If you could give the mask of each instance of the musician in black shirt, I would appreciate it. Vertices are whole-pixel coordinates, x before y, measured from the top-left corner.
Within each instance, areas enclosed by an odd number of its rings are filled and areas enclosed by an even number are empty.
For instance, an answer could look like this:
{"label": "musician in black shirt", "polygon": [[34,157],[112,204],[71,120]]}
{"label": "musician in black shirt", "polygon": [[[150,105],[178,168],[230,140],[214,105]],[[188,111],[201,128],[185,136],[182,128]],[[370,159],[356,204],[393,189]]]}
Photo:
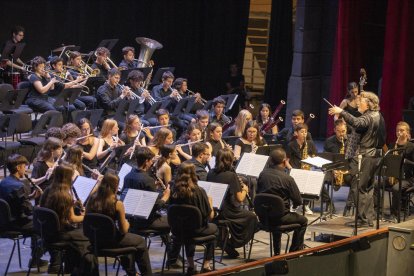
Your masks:
{"label": "musician in black shirt", "polygon": [[[281,148],[277,148],[271,152],[270,157],[271,165],[260,173],[258,180],[258,193],[265,193],[277,195],[283,199],[285,207],[285,214],[279,221],[281,225],[290,224],[301,224],[300,228],[294,231],[290,252],[299,250],[303,248],[304,237],[308,221],[306,217],[294,212],[290,212],[290,201],[292,201],[294,208],[302,204],[302,200],[299,189],[293,178],[286,173],[287,164],[288,164],[285,151]],[[276,231],[273,235],[274,252],[276,256],[280,254],[281,238],[281,233]]]}
{"label": "musician in black shirt", "polygon": [[206,166],[208,166],[208,161],[210,157],[211,156],[209,147],[206,143],[200,142],[201,143],[197,143],[192,146],[192,159],[184,161],[183,163],[189,163],[194,164],[198,180],[205,181],[207,177],[207,173]]}
{"label": "musician in black shirt", "polygon": [[135,50],[133,47],[127,46],[122,49],[123,57],[123,59],[120,63],[118,67],[119,68],[122,70],[127,70],[137,68],[137,64],[138,65],[135,59]]}
{"label": "musician in black shirt", "polygon": [[110,51],[107,48],[103,47],[99,47],[96,51],[96,59],[94,63],[91,66],[92,69],[99,69],[99,77],[107,78],[108,76],[109,70],[111,70],[111,68],[109,64],[108,63],[108,59],[110,55]]}
{"label": "musician in black shirt", "polygon": [[[170,102],[176,98],[179,93],[176,89],[173,90],[172,87],[174,79],[174,75],[169,71],[167,71],[163,73],[162,78],[162,83],[153,87],[151,94],[156,101],[162,101],[162,102],[166,101]],[[165,107],[169,105],[166,103],[162,105]]]}
{"label": "musician in black shirt", "polygon": [[[317,151],[315,146],[312,140],[306,140],[307,134],[308,127],[305,123],[301,123],[297,125],[296,124],[294,134],[296,138],[288,144],[286,152],[288,157],[289,164],[294,168],[299,169],[301,168],[301,163],[302,157],[306,155],[310,157],[316,155]],[[307,153],[304,152],[306,146],[307,148]]]}
{"label": "musician in black shirt", "polygon": [[[291,123],[292,121],[292,126],[283,128],[282,130],[277,133],[277,140],[279,141],[283,141],[287,144],[293,140],[295,135],[294,134],[296,125],[305,123],[305,116],[303,111],[301,110],[295,110],[292,112]],[[310,132],[308,132],[308,134],[306,138],[308,140],[312,140],[312,137]]]}
{"label": "musician in black shirt", "polygon": [[[127,79],[127,84],[131,89],[131,91],[141,98],[139,98],[139,103],[140,103],[135,110],[135,113],[140,116],[144,115],[144,114],[150,107],[149,100],[151,96],[149,92],[145,89],[142,87],[144,79],[144,76],[142,72],[138,70],[134,70],[130,72],[129,73]],[[149,122],[145,121],[145,125],[149,124],[147,123]]]}
{"label": "musician in black shirt", "polygon": [[213,100],[212,109],[213,110],[210,114],[210,123],[216,122],[223,126],[227,124],[231,121],[229,117],[227,117],[224,113],[224,109],[226,105],[226,102],[221,96],[217,97]]}
{"label": "musician in black shirt", "polygon": [[13,59],[13,64],[24,65],[23,61],[19,58],[16,61],[13,57],[14,52],[16,48],[17,44],[22,43],[22,41],[24,37],[25,29],[21,26],[14,26],[11,32],[11,38],[8,40],[1,46],[0,51],[0,55],[1,55],[6,45],[12,45],[15,47],[12,51],[9,56],[5,56],[1,57],[1,60],[4,61],[7,66],[12,66],[12,61]]}

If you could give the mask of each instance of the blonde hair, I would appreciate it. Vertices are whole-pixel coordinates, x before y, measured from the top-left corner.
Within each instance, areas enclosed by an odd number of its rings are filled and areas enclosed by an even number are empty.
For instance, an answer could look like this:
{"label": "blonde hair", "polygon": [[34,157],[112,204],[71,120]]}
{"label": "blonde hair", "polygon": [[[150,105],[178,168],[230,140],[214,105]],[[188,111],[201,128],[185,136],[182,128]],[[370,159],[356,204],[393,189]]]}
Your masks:
{"label": "blonde hair", "polygon": [[409,136],[411,137],[411,130],[410,126],[407,122],[401,121],[397,123],[396,128],[401,127],[405,127],[407,131]]}
{"label": "blonde hair", "polygon": [[363,91],[362,93],[361,91],[360,97],[363,98],[367,99],[367,103],[368,103],[369,110],[374,111],[379,111],[380,109],[379,103],[379,99],[377,95],[375,93],[367,91]]}
{"label": "blonde hair", "polygon": [[110,134],[114,126],[117,125],[117,121],[116,121],[112,119],[106,119],[103,124],[100,133],[101,138],[104,138]]}
{"label": "blonde hair", "polygon": [[241,137],[248,122],[247,118],[250,114],[250,118],[252,118],[252,116],[251,112],[245,109],[242,109],[239,113],[235,120],[236,120],[235,125],[235,136],[237,136]]}

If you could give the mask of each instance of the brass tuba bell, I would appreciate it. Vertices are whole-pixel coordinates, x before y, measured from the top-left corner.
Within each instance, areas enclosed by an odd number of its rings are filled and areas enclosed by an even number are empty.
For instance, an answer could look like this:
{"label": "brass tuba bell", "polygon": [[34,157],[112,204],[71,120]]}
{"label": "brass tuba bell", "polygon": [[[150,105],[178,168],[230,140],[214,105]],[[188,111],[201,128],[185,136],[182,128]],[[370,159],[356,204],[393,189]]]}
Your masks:
{"label": "brass tuba bell", "polygon": [[151,58],[152,55],[156,49],[160,49],[164,46],[163,45],[155,40],[148,38],[142,37],[138,37],[135,39],[137,43],[141,45],[141,47],[139,55],[137,61],[138,65],[137,66],[138,68],[149,67],[150,67],[149,62]]}

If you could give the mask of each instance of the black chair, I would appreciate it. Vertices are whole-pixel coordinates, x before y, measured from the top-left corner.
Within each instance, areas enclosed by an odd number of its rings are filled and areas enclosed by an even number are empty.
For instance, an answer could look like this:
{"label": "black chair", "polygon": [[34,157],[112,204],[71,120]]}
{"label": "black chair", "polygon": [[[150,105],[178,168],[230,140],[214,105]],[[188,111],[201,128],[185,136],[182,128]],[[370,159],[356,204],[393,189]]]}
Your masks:
{"label": "black chair", "polygon": [[[41,245],[36,246],[34,257],[38,254],[37,250],[42,250],[41,246],[45,249],[49,251],[54,251],[58,252],[60,261],[60,265],[58,275],[64,275],[64,261],[66,256],[66,252],[70,249],[70,243],[66,241],[60,240],[60,224],[58,216],[56,212],[50,209],[42,207],[34,207],[33,216],[33,223],[35,232],[40,236]],[[30,275],[32,263],[29,263],[29,269],[26,275]]]}
{"label": "black chair", "polygon": [[223,219],[217,219],[213,221],[217,226],[219,228],[219,232],[221,235],[220,234],[219,239],[221,242],[221,254],[218,263],[225,265],[226,264],[222,263],[224,252],[225,249],[227,245],[228,241],[230,237],[230,225],[229,227],[230,221]]}
{"label": "black chair", "polygon": [[7,275],[8,271],[14,252],[17,244],[19,263],[20,269],[22,266],[21,261],[21,257],[20,244],[19,240],[25,238],[25,235],[21,232],[13,230],[10,226],[12,221],[10,207],[6,200],[0,199],[0,238],[9,239],[13,241],[13,245],[12,249],[7,265],[4,275]]}
{"label": "black chair", "polygon": [[15,152],[20,148],[21,144],[18,142],[12,141],[8,141],[8,138],[12,138],[15,133],[17,123],[19,115],[17,114],[4,114],[0,115],[0,137],[4,141],[0,142],[0,150],[2,153],[2,159],[4,163],[4,176],[6,176],[6,170],[5,161],[7,154],[7,152]]}
{"label": "black chair", "polygon": [[[197,231],[202,228],[202,219],[200,210],[196,207],[191,205],[177,205],[173,204],[168,207],[168,222],[171,228],[172,235],[172,239],[176,241],[181,244],[182,253],[183,259],[184,257],[185,244],[193,244],[203,246],[204,250],[204,256],[203,261],[204,261],[207,251],[206,245],[212,243],[214,248],[216,237],[217,236],[213,235],[201,236],[197,234]],[[163,263],[162,268],[162,273],[163,275],[167,249],[168,251],[169,246],[167,246],[164,255]],[[215,265],[214,250],[213,251],[213,269],[215,269]],[[183,261],[183,275],[185,272],[185,259]]]}
{"label": "black chair", "polygon": [[[302,226],[299,224],[294,224],[282,225],[277,223],[281,217],[285,216],[285,208],[284,203],[282,198],[276,195],[270,194],[257,194],[254,201],[254,207],[255,211],[258,216],[259,220],[259,225],[260,229],[264,231],[269,232],[270,246],[270,256],[273,256],[273,234],[271,233],[278,232],[284,234],[286,234],[288,239],[286,244],[285,253],[287,253],[288,247],[290,240],[290,236],[288,233],[295,230],[300,228]],[[249,258],[251,253],[252,243],[250,247]],[[276,252],[277,255],[280,252]]]}
{"label": "black chair", "polygon": [[414,186],[409,188],[405,191],[405,201],[406,205],[404,207],[404,220],[405,222],[406,218],[410,216],[410,208],[412,204],[414,207],[414,203],[412,199],[412,195],[414,194]]}
{"label": "black chair", "polygon": [[[109,246],[114,243],[116,238],[116,228],[113,219],[105,215],[96,213],[89,213],[85,215],[83,223],[83,227],[84,235],[89,239],[91,243],[93,248],[93,252],[96,257],[104,257],[105,261],[105,275],[107,275],[107,257],[111,257],[117,260],[122,256],[131,254],[135,255],[137,249],[134,247],[126,247],[116,248]],[[120,262],[119,262],[116,274],[117,276],[119,271]]]}

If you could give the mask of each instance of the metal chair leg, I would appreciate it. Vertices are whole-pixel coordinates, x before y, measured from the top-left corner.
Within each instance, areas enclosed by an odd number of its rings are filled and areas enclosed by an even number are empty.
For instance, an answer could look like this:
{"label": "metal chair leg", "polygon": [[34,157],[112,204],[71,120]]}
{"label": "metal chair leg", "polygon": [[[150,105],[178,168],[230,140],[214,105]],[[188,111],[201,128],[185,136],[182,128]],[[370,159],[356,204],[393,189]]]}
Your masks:
{"label": "metal chair leg", "polygon": [[14,240],[12,251],[10,255],[9,260],[7,265],[6,270],[4,275],[6,276],[11,262],[12,256],[13,256],[16,245],[16,243]]}
{"label": "metal chair leg", "polygon": [[20,245],[19,239],[20,238],[16,239],[18,251],[19,267],[22,268],[21,258],[21,254]]}

